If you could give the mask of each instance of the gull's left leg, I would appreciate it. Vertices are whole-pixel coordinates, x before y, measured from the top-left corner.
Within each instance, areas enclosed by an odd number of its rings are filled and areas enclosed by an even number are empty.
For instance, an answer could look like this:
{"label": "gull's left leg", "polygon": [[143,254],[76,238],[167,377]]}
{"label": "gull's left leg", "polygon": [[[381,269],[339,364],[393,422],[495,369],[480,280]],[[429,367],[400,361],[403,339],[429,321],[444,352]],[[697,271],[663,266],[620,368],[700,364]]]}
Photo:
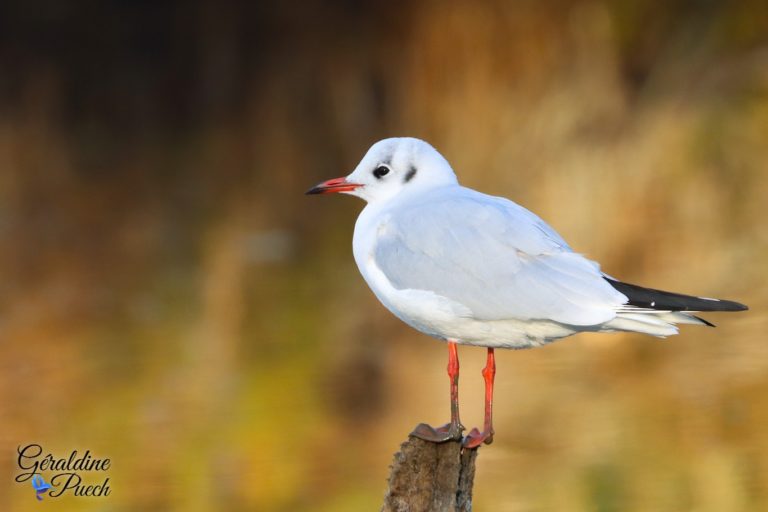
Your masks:
{"label": "gull's left leg", "polygon": [[461,439],[464,428],[459,419],[458,382],[459,374],[459,362],[456,343],[449,340],[448,344],[449,356],[447,371],[449,377],[450,383],[451,419],[450,423],[436,428],[424,423],[419,424],[410,434],[418,438],[428,441],[439,443],[448,441]]}
{"label": "gull's left leg", "polygon": [[487,348],[487,362],[485,367],[482,371],[485,383],[485,405],[484,430],[481,434],[476,428],[473,428],[463,441],[463,445],[468,448],[474,448],[478,447],[482,444],[492,444],[494,432],[492,424],[492,413],[493,389],[495,374],[495,357],[493,348]]}

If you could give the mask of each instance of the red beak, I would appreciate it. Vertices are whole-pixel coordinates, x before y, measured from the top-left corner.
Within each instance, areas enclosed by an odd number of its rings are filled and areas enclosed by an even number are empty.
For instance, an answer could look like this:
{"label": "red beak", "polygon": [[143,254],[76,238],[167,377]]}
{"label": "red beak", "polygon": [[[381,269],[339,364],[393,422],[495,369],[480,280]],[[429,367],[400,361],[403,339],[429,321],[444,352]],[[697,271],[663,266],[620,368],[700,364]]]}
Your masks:
{"label": "red beak", "polygon": [[314,194],[325,194],[352,191],[362,186],[362,184],[354,183],[348,181],[343,177],[325,181],[317,185],[306,192],[307,195]]}

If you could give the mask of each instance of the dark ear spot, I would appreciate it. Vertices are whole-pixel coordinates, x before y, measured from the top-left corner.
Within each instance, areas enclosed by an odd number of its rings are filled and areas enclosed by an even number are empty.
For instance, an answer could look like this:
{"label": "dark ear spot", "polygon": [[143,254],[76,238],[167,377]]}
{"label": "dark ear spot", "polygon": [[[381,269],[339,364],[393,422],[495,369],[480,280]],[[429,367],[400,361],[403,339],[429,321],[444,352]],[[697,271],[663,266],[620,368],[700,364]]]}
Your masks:
{"label": "dark ear spot", "polygon": [[404,178],[404,183],[408,183],[416,174],[417,170],[416,168],[412,166],[407,173]]}

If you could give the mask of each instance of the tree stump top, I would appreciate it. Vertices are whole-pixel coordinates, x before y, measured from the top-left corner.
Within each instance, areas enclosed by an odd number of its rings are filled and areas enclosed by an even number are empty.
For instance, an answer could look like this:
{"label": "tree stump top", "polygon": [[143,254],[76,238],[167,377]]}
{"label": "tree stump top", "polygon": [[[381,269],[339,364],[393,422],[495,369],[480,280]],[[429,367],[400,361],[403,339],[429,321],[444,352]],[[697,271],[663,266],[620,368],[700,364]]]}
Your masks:
{"label": "tree stump top", "polygon": [[472,508],[472,490],[474,478],[477,449],[464,449],[459,441],[451,441],[439,444],[422,440],[414,437],[410,437],[402,444],[399,452],[395,454],[388,482],[388,487],[381,512],[413,512],[446,511],[469,512]]}

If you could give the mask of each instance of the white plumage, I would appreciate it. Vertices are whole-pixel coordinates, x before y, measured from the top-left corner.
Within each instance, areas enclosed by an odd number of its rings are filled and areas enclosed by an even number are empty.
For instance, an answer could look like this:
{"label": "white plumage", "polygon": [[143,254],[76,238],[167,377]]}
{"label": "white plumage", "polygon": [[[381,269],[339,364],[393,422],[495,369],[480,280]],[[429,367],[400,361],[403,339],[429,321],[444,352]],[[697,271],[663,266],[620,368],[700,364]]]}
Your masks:
{"label": "white plumage", "polygon": [[451,422],[439,428],[419,424],[411,435],[436,443],[461,438],[464,429],[459,419],[458,386],[459,367],[456,343],[489,347],[483,375],[485,382],[485,412],[483,430],[472,429],[462,443],[471,449],[493,441],[492,405],[496,347],[521,348],[537,346],[582,331],[631,331],[660,336],[677,334],[676,323],[707,323],[692,314],[697,311],[739,311],[747,307],[734,302],[699,298],[640,287],[615,280],[601,272],[598,264],[576,253],[551,227],[531,212],[507,199],[491,196],[460,186],[448,162],[426,142],[411,138],[395,138],[376,142],[349,176],[326,181],[307,192],[313,194],[340,192],[355,195],[368,201],[356,223],[353,241],[354,257],[362,275],[379,300],[400,319],[420,331],[448,342],[451,403]]}
{"label": "white plumage", "polygon": [[436,338],[489,347],[523,348],[538,345],[582,331],[633,331],[659,336],[677,334],[675,323],[705,323],[689,312],[628,305],[629,298],[611,285],[596,263],[573,251],[557,232],[532,212],[505,198],[490,196],[461,186],[447,161],[430,144],[415,138],[392,138],[374,144],[351,174],[313,189],[313,193],[337,191],[359,196],[369,202],[356,222],[353,244],[355,260],[367,284],[390,311],[413,327]]}

